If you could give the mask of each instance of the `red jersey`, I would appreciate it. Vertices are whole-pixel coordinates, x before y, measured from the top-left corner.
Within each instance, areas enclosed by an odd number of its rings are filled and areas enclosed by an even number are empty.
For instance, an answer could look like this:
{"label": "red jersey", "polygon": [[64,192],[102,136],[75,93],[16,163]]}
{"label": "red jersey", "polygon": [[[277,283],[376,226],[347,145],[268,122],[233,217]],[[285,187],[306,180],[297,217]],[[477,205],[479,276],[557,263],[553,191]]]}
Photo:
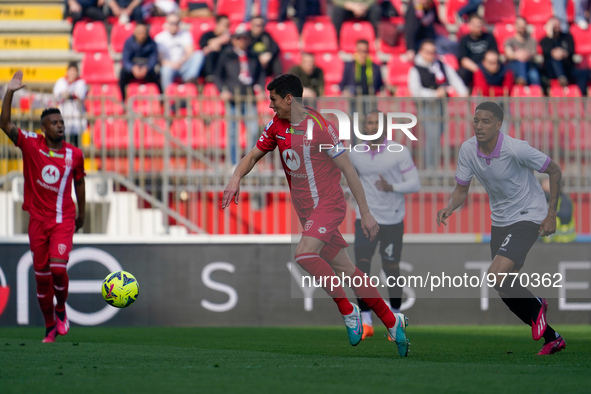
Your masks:
{"label": "red jersey", "polygon": [[84,158],[81,150],[63,141],[62,149],[58,151],[53,151],[48,148],[44,137],[33,132],[29,132],[19,129],[18,139],[16,145],[22,150],[24,169],[24,199],[23,210],[28,211],[32,218],[39,220],[55,220],[56,224],[69,220],[74,220],[76,216],[76,209],[72,197],[72,180],[79,180],[85,176],[84,165]]}
{"label": "red jersey", "polygon": [[[298,125],[293,125],[287,120],[279,119],[276,115],[266,127],[256,145],[259,150],[266,152],[279,148],[282,164],[291,190],[292,200],[296,213],[303,218],[309,217],[316,208],[329,208],[345,204],[344,195],[340,186],[341,170],[334,164],[333,159],[345,151],[343,145],[339,140],[335,127],[329,122],[325,121],[317,112],[310,110],[305,119]],[[313,125],[313,136],[311,140],[306,137],[309,119]]]}

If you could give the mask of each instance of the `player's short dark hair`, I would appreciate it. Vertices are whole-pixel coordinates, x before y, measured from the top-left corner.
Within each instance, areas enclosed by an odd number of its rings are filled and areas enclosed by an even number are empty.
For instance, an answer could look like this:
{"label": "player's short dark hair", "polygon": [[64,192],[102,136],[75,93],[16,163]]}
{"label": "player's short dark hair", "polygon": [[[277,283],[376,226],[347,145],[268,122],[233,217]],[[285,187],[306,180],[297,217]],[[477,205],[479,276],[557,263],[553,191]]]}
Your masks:
{"label": "player's short dark hair", "polygon": [[279,95],[281,98],[285,98],[287,94],[291,94],[294,97],[302,98],[303,94],[303,87],[302,83],[300,79],[297,75],[289,73],[280,75],[273,79],[267,86],[267,90],[271,91],[275,90],[275,93]]}
{"label": "player's short dark hair", "polygon": [[502,122],[504,118],[504,112],[502,108],[497,104],[491,101],[488,101],[481,103],[476,107],[475,112],[479,110],[490,111],[493,115],[497,119]]}
{"label": "player's short dark hair", "polygon": [[58,108],[52,107],[51,108],[47,108],[42,112],[41,117],[42,124],[46,116],[53,114],[60,114],[61,116],[61,112]]}

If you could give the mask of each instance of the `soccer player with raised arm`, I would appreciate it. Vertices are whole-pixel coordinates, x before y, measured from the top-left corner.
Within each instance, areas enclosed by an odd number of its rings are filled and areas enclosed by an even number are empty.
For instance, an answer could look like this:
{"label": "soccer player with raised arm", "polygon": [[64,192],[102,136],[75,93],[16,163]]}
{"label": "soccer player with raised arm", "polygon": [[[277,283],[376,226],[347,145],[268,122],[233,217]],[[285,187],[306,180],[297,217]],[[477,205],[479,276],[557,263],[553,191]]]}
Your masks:
{"label": "soccer player with raised arm", "polygon": [[[379,225],[379,232],[373,240],[366,237],[361,228],[361,218],[359,209],[356,210],[355,235],[354,245],[356,265],[363,272],[369,274],[373,255],[379,242],[379,248],[383,270],[387,276],[395,278],[400,275],[400,263],[404,229],[405,203],[405,194],[418,192],[420,188],[419,174],[408,149],[402,145],[386,140],[386,133],[382,133],[380,137],[373,141],[366,141],[367,150],[353,150],[350,155],[351,161],[358,174],[364,189],[371,214],[375,217]],[[381,112],[373,111],[366,114],[363,125],[363,133],[367,135],[375,135],[379,129]],[[364,333],[363,339],[373,336],[374,332],[370,308],[359,298]],[[402,287],[390,286],[388,290],[392,312],[400,313]]]}
{"label": "soccer player with raised arm", "polygon": [[[539,237],[554,234],[556,227],[556,212],[562,175],[560,167],[545,154],[531,147],[527,142],[500,133],[504,115],[501,107],[492,102],[483,102],[476,107],[473,125],[475,136],[464,142],[460,148],[456,172],[457,185],[451,196],[448,206],[437,213],[437,225],[447,225],[446,221],[466,198],[472,177],[476,177],[485,188],[489,197],[492,223],[490,244],[492,261],[487,273],[494,275],[495,287],[503,301],[515,315],[532,328],[532,336],[535,341],[544,338],[545,342],[538,355],[551,355],[567,347],[564,339],[548,325],[546,318],[547,304],[545,299],[535,297],[519,280],[513,281],[507,274],[519,272],[523,266],[528,252]],[[543,191],[532,171],[549,174],[550,184],[550,200],[548,204]]]}
{"label": "soccer player with raised arm", "polygon": [[[337,229],[344,219],[346,211],[346,202],[339,182],[343,173],[359,206],[361,229],[368,238],[374,239],[380,228],[369,210],[361,183],[345,149],[333,125],[325,121],[318,112],[302,105],[297,99],[302,97],[303,87],[300,79],[295,74],[284,74],[275,78],[267,87],[270,93],[270,107],[276,114],[266,127],[254,148],[240,161],[224,191],[222,208],[228,207],[233,199],[237,204],[241,179],[248,174],[264,155],[278,147],[284,169],[290,188],[293,205],[303,227],[303,233],[295,252],[295,261],[314,278],[329,278],[345,276],[351,278],[351,285],[357,297],[362,298],[383,322],[390,336],[396,342],[400,356],[405,357],[408,352],[408,342],[405,334],[407,319],[402,313],[393,314],[380,296],[376,288],[366,284],[369,280],[363,280],[365,274],[354,266],[345,249],[348,245]],[[332,297],[344,319],[351,345],[355,346],[361,341],[363,330],[359,307],[348,300],[342,286],[332,288],[325,282],[324,290]],[[314,134],[311,140],[307,138],[309,126]],[[354,282],[363,282],[357,288]]]}
{"label": "soccer player with raised arm", "polygon": [[[67,263],[72,249],[74,232],[83,226],[84,222],[85,205],[84,158],[81,150],[64,141],[64,121],[58,108],[49,108],[44,110],[41,116],[41,127],[44,137],[32,132],[21,130],[11,122],[11,104],[14,92],[23,88],[21,71],[17,71],[7,85],[0,116],[0,126],[12,142],[22,150],[24,169],[24,200],[23,209],[29,212],[30,216],[28,232],[37,288],[37,297],[45,320],[46,332],[43,342],[55,342],[56,335],[66,335],[70,329],[65,307],[68,291]],[[72,181],[74,181],[76,198],[78,202],[78,217],[76,217],[76,208],[72,198]],[[57,300],[55,307],[53,302],[54,294]]]}

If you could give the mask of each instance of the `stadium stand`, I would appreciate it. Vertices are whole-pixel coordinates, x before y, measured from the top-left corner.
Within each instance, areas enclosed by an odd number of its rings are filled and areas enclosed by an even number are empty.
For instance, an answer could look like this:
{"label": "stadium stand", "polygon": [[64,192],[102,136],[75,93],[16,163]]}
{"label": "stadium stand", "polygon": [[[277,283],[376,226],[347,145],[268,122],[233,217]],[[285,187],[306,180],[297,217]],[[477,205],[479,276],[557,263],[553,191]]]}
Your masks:
{"label": "stadium stand", "polygon": [[74,27],[72,38],[72,47],[75,51],[82,52],[103,52],[108,50],[108,41],[106,28],[103,22],[86,22],[80,21]]}
{"label": "stadium stand", "polygon": [[484,3],[484,19],[488,24],[507,23],[514,23],[516,18],[516,9],[515,4],[513,0],[489,0]]}
{"label": "stadium stand", "polygon": [[302,42],[302,47],[305,51],[314,53],[319,52],[336,52],[338,49],[337,35],[334,26],[330,21],[314,20],[309,20],[304,23],[301,36]]}
{"label": "stadium stand", "polygon": [[529,24],[543,24],[553,15],[552,4],[552,0],[523,0],[519,2],[519,15],[523,16]]}
{"label": "stadium stand", "polygon": [[124,44],[127,39],[132,35],[135,27],[135,22],[131,22],[124,24],[116,23],[112,25],[110,39],[111,49],[115,52],[120,54],[123,50]]}
{"label": "stadium stand", "polygon": [[364,21],[347,21],[342,24],[340,39],[340,50],[349,53],[355,52],[355,48],[356,42],[362,39],[367,40],[369,44],[369,49],[370,53],[374,54],[376,50],[375,45],[375,33],[370,22]]}
{"label": "stadium stand", "polygon": [[114,83],[118,81],[115,75],[114,68],[114,63],[108,52],[101,52],[91,53],[89,52],[85,54],[81,64],[81,77],[85,79],[88,84],[103,84]]}
{"label": "stadium stand", "polygon": [[296,51],[300,50],[299,35],[297,27],[295,23],[291,21],[286,21],[284,22],[268,22],[265,26],[265,31],[270,34],[278,45],[281,51]]}

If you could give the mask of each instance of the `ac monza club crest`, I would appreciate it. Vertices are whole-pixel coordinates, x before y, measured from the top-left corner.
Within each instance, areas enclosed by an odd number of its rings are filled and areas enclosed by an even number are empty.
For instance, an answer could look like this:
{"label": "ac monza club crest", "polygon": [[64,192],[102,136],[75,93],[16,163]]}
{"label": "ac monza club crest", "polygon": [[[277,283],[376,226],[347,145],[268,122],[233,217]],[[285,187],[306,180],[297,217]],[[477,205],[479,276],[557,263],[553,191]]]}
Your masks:
{"label": "ac monza club crest", "polygon": [[0,266],[0,317],[2,314],[7,304],[9,297],[10,290],[7,284],[5,276]]}
{"label": "ac monza club crest", "polygon": [[312,227],[312,226],[314,222],[313,220],[308,220],[305,224],[304,228],[306,232],[307,231]]}
{"label": "ac monza club crest", "polygon": [[66,245],[60,243],[58,246],[58,251],[62,256],[65,253],[66,249]]}
{"label": "ac monza club crest", "polygon": [[73,163],[72,159],[67,158],[66,157],[65,162],[66,167],[72,167]]}

